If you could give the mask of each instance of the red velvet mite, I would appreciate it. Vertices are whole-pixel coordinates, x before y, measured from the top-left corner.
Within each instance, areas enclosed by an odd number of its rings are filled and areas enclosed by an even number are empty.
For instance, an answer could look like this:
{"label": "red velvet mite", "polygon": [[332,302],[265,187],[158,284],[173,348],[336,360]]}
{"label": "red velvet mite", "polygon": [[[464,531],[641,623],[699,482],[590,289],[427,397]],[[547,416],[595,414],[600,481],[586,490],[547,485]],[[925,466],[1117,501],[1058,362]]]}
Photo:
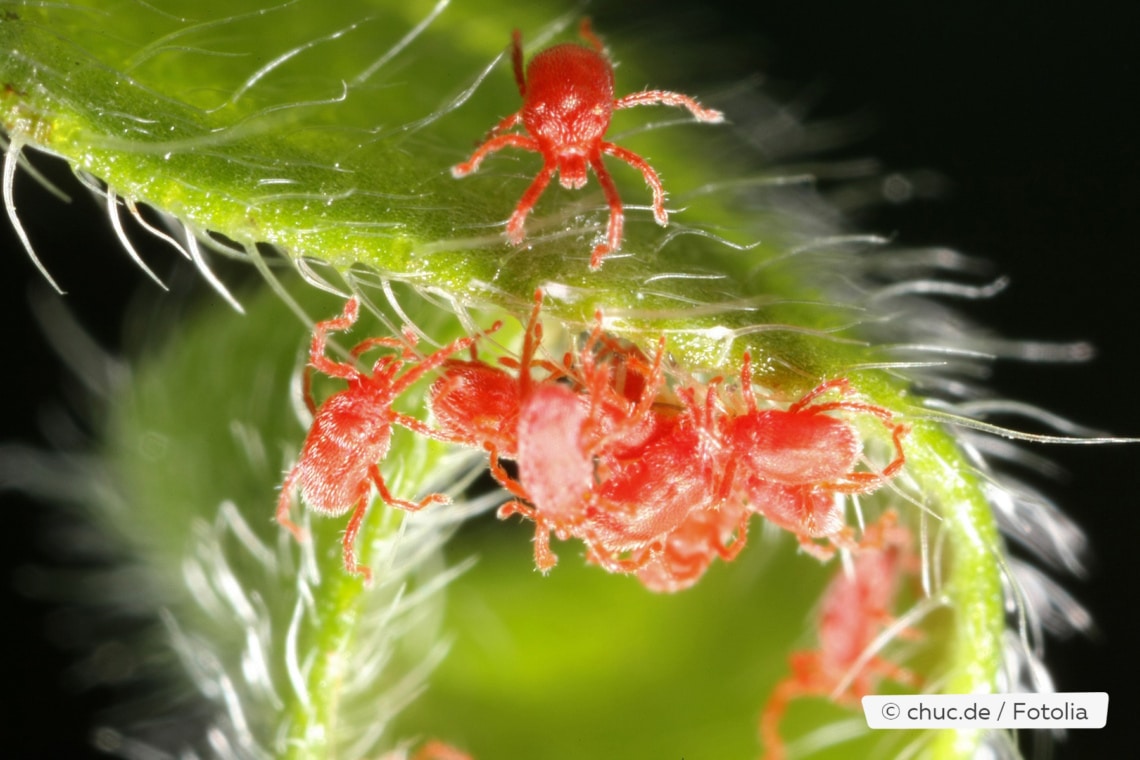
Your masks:
{"label": "red velvet mite", "polygon": [[[745,353],[740,376],[740,391],[743,407],[725,417],[722,442],[726,455],[720,495],[728,499],[730,488],[754,510],[778,526],[796,534],[802,549],[822,560],[830,559],[835,547],[851,544],[841,502],[835,495],[872,493],[888,483],[904,467],[905,459],[902,442],[908,431],[887,409],[857,400],[819,401],[824,395],[836,391],[845,396],[854,392],[845,377],[825,381],[786,409],[759,409],[752,391],[751,355]],[[831,414],[865,415],[878,419],[891,435],[896,455],[881,471],[855,470],[864,452],[859,432],[849,420]],[[818,545],[813,539],[829,539],[831,546]]]}
{"label": "red velvet mite", "polygon": [[[354,363],[336,362],[325,355],[328,333],[347,330],[358,320],[359,300],[351,297],[340,316],[317,323],[314,330],[305,377],[305,399],[314,419],[300,456],[283,483],[276,512],[276,521],[301,541],[304,531],[289,518],[294,492],[299,486],[307,506],[321,515],[336,516],[352,511],[343,540],[344,566],[349,573],[371,578],[369,568],[357,564],[354,543],[368,508],[370,491],[374,485],[385,503],[413,512],[430,504],[450,501],[444,494],[432,494],[417,503],[394,497],[386,486],[378,466],[389,450],[392,424],[398,424],[420,434],[434,437],[434,432],[418,420],[393,409],[392,405],[409,387],[427,373],[444,365],[449,356],[473,346],[478,336],[461,338],[422,358],[412,351],[416,338],[409,330],[402,339],[373,337],[363,340],[350,351],[355,363],[366,352],[378,347],[396,350],[377,359],[369,372],[361,371]],[[347,388],[329,397],[318,409],[310,395],[310,372],[314,369],[328,376],[347,380]],[[413,365],[401,374],[406,364]]]}
{"label": "red velvet mite", "polygon": [[[876,686],[881,679],[888,679],[914,690],[921,686],[915,674],[882,656],[880,635],[895,623],[892,610],[905,579],[921,570],[921,559],[915,552],[912,533],[900,523],[895,511],[886,511],[876,523],[868,525],[859,546],[854,549],[851,567],[841,567],[824,592],[819,608],[818,631],[819,644],[816,650],[797,651],[791,655],[792,673],[777,684],[762,712],[759,727],[768,760],[784,760],[788,754],[778,728],[791,702],[804,697],[827,698],[839,705],[857,709],[863,696],[876,693]],[[898,632],[900,637],[917,638],[918,632],[909,628]]]}
{"label": "red velvet mite", "polygon": [[[713,123],[723,122],[723,113],[703,107],[689,96],[662,90],[646,90],[615,99],[613,66],[597,36],[593,32],[588,17],[581,20],[580,35],[587,44],[561,43],[535,54],[524,71],[520,31],[515,29],[512,40],[513,71],[523,103],[522,109],[499,122],[467,162],[452,167],[453,177],[460,178],[476,171],[485,157],[508,146],[541,153],[545,164],[521,198],[507,224],[506,234],[510,244],[519,245],[525,239],[525,220],[556,172],[563,187],[574,190],[586,185],[588,169],[592,169],[602,187],[610,209],[605,241],[595,245],[589,267],[597,271],[606,255],[620,249],[624,222],[623,206],[614,182],[602,160],[603,153],[616,157],[640,171],[653,192],[653,209],[656,222],[664,227],[669,220],[664,204],[664,192],[659,176],[640,155],[604,140],[614,110],[656,104],[684,107],[699,121]],[[506,132],[521,123],[526,134]]]}

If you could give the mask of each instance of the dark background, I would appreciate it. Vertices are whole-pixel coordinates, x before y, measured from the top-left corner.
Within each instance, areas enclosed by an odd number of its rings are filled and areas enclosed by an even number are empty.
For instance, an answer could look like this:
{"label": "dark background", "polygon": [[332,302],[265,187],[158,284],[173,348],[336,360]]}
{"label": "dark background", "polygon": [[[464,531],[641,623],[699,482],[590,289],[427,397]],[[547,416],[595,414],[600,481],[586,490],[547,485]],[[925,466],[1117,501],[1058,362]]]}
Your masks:
{"label": "dark background", "polygon": [[[942,198],[878,209],[862,222],[867,230],[890,234],[901,244],[940,244],[989,259],[1012,278],[1012,287],[991,302],[966,304],[968,312],[1008,337],[1093,341],[1099,353],[1088,365],[998,364],[992,384],[1001,395],[1022,399],[1118,434],[1140,435],[1140,404],[1136,397],[1138,313],[1134,297],[1140,277],[1140,180],[1134,103],[1140,90],[1136,39],[1140,26],[1131,4],[996,2],[987,4],[902,0],[863,4],[832,2],[701,3],[699,15],[686,15],[679,3],[631,2],[618,15],[597,11],[597,25],[620,56],[619,30],[660,23],[716,42],[707,60],[692,62],[693,73],[732,81],[761,72],[772,89],[789,97],[816,92],[811,119],[850,117],[873,127],[830,157],[876,157],[890,171],[936,170],[948,183]],[[1047,453],[1071,474],[1049,490],[1091,535],[1090,578],[1065,583],[1092,612],[1099,630],[1093,637],[1050,643],[1048,660],[1060,691],[1109,691],[1112,707],[1107,730],[1074,732],[1055,750],[1058,758],[1119,756],[1134,707],[1138,653],[1133,622],[1140,601],[1138,564],[1140,446],[1122,447],[1051,447]],[[0,535],[5,570],[0,570],[6,655],[0,673],[7,703],[0,711],[0,756],[15,758],[79,758],[96,754],[87,748],[95,712],[108,698],[102,691],[73,689],[75,653],[64,652],[44,638],[52,607],[15,594],[12,570],[48,560],[54,551],[43,525],[53,520],[53,510],[10,494],[1,494],[4,523]],[[20,175],[16,180],[20,214],[43,260],[68,292],[66,304],[101,344],[119,348],[123,307],[140,289],[154,291],[114,242],[105,217],[88,196],[69,182],[75,201],[67,208]],[[47,348],[31,316],[28,293],[43,286],[5,222],[0,224],[0,326],[7,363],[0,441],[43,442],[42,421],[61,401],[68,373]],[[151,257],[163,273],[171,256]]]}

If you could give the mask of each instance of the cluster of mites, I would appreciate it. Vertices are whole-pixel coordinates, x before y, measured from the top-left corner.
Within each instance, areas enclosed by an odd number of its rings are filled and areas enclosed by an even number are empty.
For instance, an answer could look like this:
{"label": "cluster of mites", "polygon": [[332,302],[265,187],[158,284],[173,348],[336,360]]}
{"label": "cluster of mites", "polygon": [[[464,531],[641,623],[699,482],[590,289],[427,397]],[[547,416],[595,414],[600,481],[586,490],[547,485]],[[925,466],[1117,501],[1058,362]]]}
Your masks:
{"label": "cluster of mites", "polygon": [[[634,574],[651,591],[677,591],[695,583],[715,559],[733,560],[745,545],[749,520],[754,513],[793,533],[805,551],[825,561],[840,547],[852,551],[853,563],[828,586],[821,609],[819,650],[792,656],[793,674],[775,689],[760,723],[769,758],[783,756],[777,726],[789,700],[804,695],[827,695],[846,682],[839,700],[856,704],[880,676],[911,683],[909,673],[868,652],[886,625],[901,577],[915,570],[910,535],[890,510],[856,536],[845,520],[843,495],[871,493],[883,486],[903,468],[905,427],[884,408],[859,400],[845,378],[826,381],[784,408],[758,404],[747,353],[737,383],[721,379],[668,386],[663,368],[664,338],[650,357],[633,344],[606,334],[600,313],[585,343],[556,362],[542,356],[541,293],[537,291],[519,355],[489,363],[478,358],[475,337],[463,337],[423,357],[414,350],[416,336],[365,338],[350,351],[352,362],[335,361],[325,354],[329,333],[348,330],[358,318],[359,300],[350,298],[340,316],[316,324],[303,386],[313,422],[299,458],[284,480],[276,520],[303,540],[303,530],[290,519],[293,493],[299,486],[307,506],[324,516],[351,513],[342,544],[346,571],[370,578],[370,570],[357,563],[354,546],[374,486],[385,503],[411,512],[449,499],[433,493],[417,503],[394,497],[377,467],[388,452],[393,424],[437,440],[487,450],[491,474],[515,498],[498,510],[501,518],[519,514],[535,522],[535,564],[544,572],[556,564],[549,537],[583,540],[588,560],[612,572]],[[853,421],[862,415],[880,423],[893,443],[894,458],[879,470],[865,463],[861,436]],[[427,393],[434,426],[392,408],[398,397],[430,373],[437,376]],[[310,392],[312,370],[346,381],[347,387],[316,406]],[[366,372],[356,366],[365,354],[377,348],[387,349]],[[515,461],[517,478],[503,467],[504,458]]]}
{"label": "cluster of mites", "polygon": [[[778,760],[786,753],[777,727],[792,698],[823,695],[854,707],[880,677],[915,686],[914,676],[875,653],[876,642],[888,624],[901,578],[917,569],[910,534],[890,511],[864,529],[858,541],[846,523],[842,495],[873,493],[899,472],[905,461],[902,443],[908,429],[883,408],[858,400],[844,377],[827,381],[782,409],[771,399],[761,408],[753,388],[750,356],[745,353],[738,382],[665,383],[663,338],[651,358],[632,344],[605,334],[600,314],[583,347],[557,362],[541,357],[540,291],[526,327],[520,359],[501,358],[494,364],[479,360],[474,337],[461,338],[424,357],[414,352],[415,337],[366,339],[352,348],[350,363],[325,356],[328,333],[348,330],[358,318],[359,302],[351,298],[340,316],[316,324],[305,374],[305,398],[314,420],[299,459],[284,481],[276,520],[301,540],[304,532],[290,519],[293,492],[299,487],[308,506],[324,516],[351,513],[342,544],[346,571],[369,578],[370,571],[356,562],[354,545],[374,486],[387,504],[411,511],[448,500],[435,493],[416,503],[392,496],[379,470],[396,424],[433,439],[487,450],[491,474],[515,498],[499,509],[500,518],[518,514],[535,522],[535,563],[544,572],[556,564],[549,537],[583,540],[588,560],[612,572],[634,574],[649,590],[670,592],[694,585],[715,559],[733,560],[745,546],[748,522],[754,513],[795,534],[803,550],[825,561],[839,548],[851,550],[853,561],[827,586],[820,609],[818,649],[792,655],[792,673],[775,687],[758,726],[769,759]],[[525,221],[555,173],[565,188],[582,188],[591,169],[602,186],[610,211],[605,238],[593,251],[589,267],[599,269],[605,256],[620,249],[624,218],[622,203],[601,156],[611,155],[639,170],[652,191],[654,219],[663,226],[668,220],[660,178],[642,157],[603,139],[614,110],[656,104],[685,108],[699,121],[717,123],[724,115],[678,93],[651,89],[615,99],[612,64],[586,18],[578,30],[585,44],[564,43],[538,53],[524,70],[520,33],[515,30],[510,54],[523,108],[499,122],[469,160],[451,169],[457,179],[476,171],[487,156],[508,147],[538,152],[545,162],[506,225],[507,240],[518,246],[525,239]],[[877,419],[893,442],[894,458],[879,471],[866,466],[856,417]],[[430,373],[438,374],[427,396],[435,426],[392,409],[398,397]],[[348,382],[317,409],[310,393],[312,370]],[[432,740],[414,754],[414,760],[471,760],[465,752]],[[391,348],[364,373],[355,364],[375,348]],[[515,461],[517,478],[504,469],[503,459]],[[398,750],[384,760],[407,757]],[[470,359],[452,358],[468,350]]]}
{"label": "cluster of mites", "polygon": [[[314,420],[299,459],[284,481],[276,519],[301,539],[302,531],[290,518],[292,494],[300,486],[306,505],[322,515],[351,513],[343,544],[345,569],[368,578],[369,570],[356,562],[354,545],[374,485],[386,504],[413,511],[448,498],[434,493],[417,503],[393,497],[377,467],[389,449],[393,423],[430,438],[489,451],[490,474],[516,498],[499,509],[500,518],[519,514],[535,522],[535,565],[544,572],[556,565],[549,535],[584,541],[588,560],[612,572],[634,574],[652,591],[675,591],[693,585],[716,557],[732,561],[745,545],[749,518],[755,513],[796,535],[803,549],[824,560],[837,548],[857,547],[838,495],[868,493],[882,487],[904,464],[902,441],[908,429],[885,409],[857,399],[845,378],[826,381],[785,408],[761,408],[753,391],[750,358],[745,353],[738,384],[719,379],[669,388],[663,372],[664,338],[651,358],[636,346],[605,333],[600,314],[584,345],[558,362],[540,357],[542,292],[537,291],[519,357],[486,362],[477,357],[475,337],[463,337],[424,357],[414,352],[415,337],[366,339],[351,349],[352,364],[326,357],[328,333],[346,330],[357,320],[359,300],[349,300],[340,316],[315,325],[304,392]],[[865,414],[882,424],[893,441],[894,457],[882,470],[857,469],[864,460],[861,436],[851,418]],[[438,374],[427,395],[434,426],[393,409],[394,401],[430,371]],[[309,390],[312,369],[348,382],[317,409]],[[354,363],[377,347],[389,348],[366,373]],[[503,459],[515,461],[517,478],[503,466]],[[471,358],[453,358],[468,350]]]}

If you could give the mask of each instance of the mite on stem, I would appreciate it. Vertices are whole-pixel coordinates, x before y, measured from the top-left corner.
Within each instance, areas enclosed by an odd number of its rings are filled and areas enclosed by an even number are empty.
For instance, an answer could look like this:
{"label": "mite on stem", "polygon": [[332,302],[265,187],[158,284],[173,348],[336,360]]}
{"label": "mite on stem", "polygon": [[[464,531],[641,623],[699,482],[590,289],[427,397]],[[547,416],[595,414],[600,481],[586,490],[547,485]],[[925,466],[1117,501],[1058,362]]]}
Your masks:
{"label": "mite on stem", "polygon": [[[409,332],[402,339],[379,337],[363,339],[350,352],[355,363],[366,352],[378,347],[394,349],[399,353],[382,355],[366,373],[352,363],[334,361],[325,355],[328,333],[348,330],[358,318],[359,300],[351,298],[340,316],[315,325],[305,377],[305,398],[314,419],[299,458],[284,480],[276,512],[276,521],[302,541],[304,531],[289,518],[294,490],[299,486],[305,503],[318,514],[334,517],[352,511],[343,540],[345,570],[369,579],[371,570],[357,563],[354,544],[369,503],[369,495],[373,484],[386,504],[414,512],[428,505],[450,501],[444,494],[432,494],[417,503],[394,497],[388,489],[377,465],[388,453],[393,423],[432,437],[435,433],[421,422],[391,408],[400,395],[428,372],[443,365],[448,357],[473,345],[478,337],[462,337],[423,358],[414,353],[415,335]],[[311,373],[314,369],[328,376],[346,380],[349,387],[333,395],[317,408],[310,393]],[[411,368],[399,374],[407,363]]]}

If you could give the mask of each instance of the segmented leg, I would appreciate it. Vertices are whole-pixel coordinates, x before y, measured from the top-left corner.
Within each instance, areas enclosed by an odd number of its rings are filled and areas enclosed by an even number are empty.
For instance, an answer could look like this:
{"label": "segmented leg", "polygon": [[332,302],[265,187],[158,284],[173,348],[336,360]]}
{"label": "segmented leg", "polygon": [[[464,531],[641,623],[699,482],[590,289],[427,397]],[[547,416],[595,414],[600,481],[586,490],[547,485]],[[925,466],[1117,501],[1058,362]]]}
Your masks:
{"label": "segmented leg", "polygon": [[488,443],[486,447],[489,452],[489,468],[492,475],[500,485],[517,498],[529,501],[531,497],[524,487],[505,470],[500,461],[498,450],[492,445]]}
{"label": "segmented leg", "polygon": [[514,29],[512,33],[512,47],[511,51],[512,65],[514,74],[520,95],[525,99],[526,89],[526,83],[523,62],[523,55],[521,37],[521,33],[519,29]]}
{"label": "segmented leg", "polygon": [[430,494],[418,503],[394,497],[385,484],[377,465],[373,464],[369,468],[370,475],[383,501],[389,505],[410,512],[415,512],[433,504],[446,504],[451,502],[450,497],[438,493]]}
{"label": "segmented leg", "polygon": [[312,395],[312,377],[313,367],[307,364],[304,368],[302,374],[302,391],[305,404],[311,416],[315,416],[317,412],[317,406]]}
{"label": "segmented leg", "polygon": [[516,513],[535,522],[534,554],[536,567],[543,573],[554,567],[557,563],[557,557],[550,548],[550,527],[547,523],[534,509],[519,501],[512,501],[501,506],[497,511],[497,515],[500,520],[505,520]]}
{"label": "segmented leg", "polygon": [[598,52],[604,54],[604,49],[603,45],[592,29],[591,21],[589,17],[583,17],[580,23],[579,34],[581,38],[587,42]]}
{"label": "segmented leg", "polygon": [[685,108],[691,112],[694,117],[700,121],[710,123],[718,123],[723,122],[724,116],[722,112],[701,106],[696,100],[688,96],[670,91],[654,90],[647,90],[621,97],[614,102],[614,110],[629,108],[638,106],[659,104]]}
{"label": "segmented leg", "polygon": [[525,220],[546,188],[556,168],[554,164],[547,163],[538,174],[520,199],[514,212],[508,222],[506,230],[509,242],[514,245],[519,245],[525,237]]}
{"label": "segmented leg", "polygon": [[[344,563],[346,571],[350,574],[360,575],[367,583],[371,578],[371,569],[356,562],[355,543],[369,506],[369,500],[366,493],[354,506],[342,540]],[[376,464],[369,466],[369,474],[383,501],[388,504],[411,512],[420,510],[432,504],[449,503],[450,498],[442,494],[430,494],[418,503],[396,498],[389,491]],[[282,522],[280,503],[278,513],[278,521],[287,527],[293,524]],[[292,472],[285,482],[288,486],[293,478]]]}
{"label": "segmented leg", "polygon": [[[314,327],[310,350],[310,366],[328,376],[352,380],[360,375],[358,369],[350,364],[335,361],[325,356],[328,333],[348,330],[358,318],[359,300],[353,296],[346,303],[341,316],[318,322]],[[310,397],[308,403],[312,406]]]}
{"label": "segmented leg", "polygon": [[520,123],[522,118],[522,113],[519,111],[504,118],[490,130],[486,134],[483,139],[484,143],[500,135]]}
{"label": "segmented leg", "polygon": [[289,516],[292,506],[292,498],[295,487],[296,480],[299,474],[296,465],[288,474],[282,486],[275,516],[278,523],[292,533],[296,540],[300,542],[305,540],[305,532],[301,527],[291,520]]}
{"label": "segmented leg", "polygon": [[[475,345],[481,335],[461,337],[455,340],[418,361],[415,365],[391,385],[391,395],[393,399],[397,398],[409,387],[429,372],[436,369],[446,363],[450,356]],[[497,321],[483,334],[491,334],[502,327],[502,321]]]}
{"label": "segmented leg", "polygon": [[591,270],[599,269],[603,259],[607,254],[620,249],[624,222],[623,206],[620,196],[612,179],[599,156],[590,158],[590,163],[602,187],[610,209],[610,216],[607,224],[606,241],[597,245],[592,254],[589,266]]}
{"label": "segmented leg", "polygon": [[507,147],[513,147],[538,152],[538,143],[529,135],[513,134],[502,134],[492,138],[479,146],[468,161],[454,166],[450,169],[453,177],[460,178],[476,171],[486,156]]}
{"label": "segmented leg", "polygon": [[715,542],[714,548],[723,560],[727,562],[733,562],[747,544],[747,539],[748,523],[752,514],[743,510],[730,545],[726,547],[722,541]]}
{"label": "segmented leg", "polygon": [[[805,692],[796,680],[788,680],[783,682],[775,689],[763,711],[759,728],[765,751],[765,760],[784,760],[786,752],[782,737],[779,732],[779,726],[790,702]],[[793,670],[798,671],[799,658],[808,657],[815,653],[796,653],[792,658]]]}
{"label": "segmented leg", "polygon": [[383,347],[399,349],[403,352],[403,358],[407,359],[414,355],[412,348],[417,342],[416,336],[410,332],[405,335],[405,340],[385,337],[374,337],[366,339],[357,344],[350,352],[351,356],[356,359],[369,350],[378,346]]}
{"label": "segmented leg", "polygon": [[[524,335],[519,374],[520,401],[528,396],[530,392],[532,379],[530,375],[530,368],[534,362],[534,358],[541,343],[543,334],[540,315],[544,294],[541,288],[536,288],[534,295],[534,305],[530,314]],[[500,360],[505,366],[509,366],[504,361]]]}
{"label": "segmented leg", "polygon": [[342,541],[344,566],[347,573],[351,575],[360,575],[367,584],[371,579],[371,569],[357,564],[355,552],[355,542],[368,507],[368,499],[365,495],[355,505],[345,531]]}
{"label": "segmented leg", "polygon": [[664,226],[668,224],[668,215],[664,205],[664,191],[659,176],[641,156],[629,150],[605,141],[602,145],[602,151],[624,161],[640,171],[653,192],[654,199],[653,204],[655,219],[659,225]]}

